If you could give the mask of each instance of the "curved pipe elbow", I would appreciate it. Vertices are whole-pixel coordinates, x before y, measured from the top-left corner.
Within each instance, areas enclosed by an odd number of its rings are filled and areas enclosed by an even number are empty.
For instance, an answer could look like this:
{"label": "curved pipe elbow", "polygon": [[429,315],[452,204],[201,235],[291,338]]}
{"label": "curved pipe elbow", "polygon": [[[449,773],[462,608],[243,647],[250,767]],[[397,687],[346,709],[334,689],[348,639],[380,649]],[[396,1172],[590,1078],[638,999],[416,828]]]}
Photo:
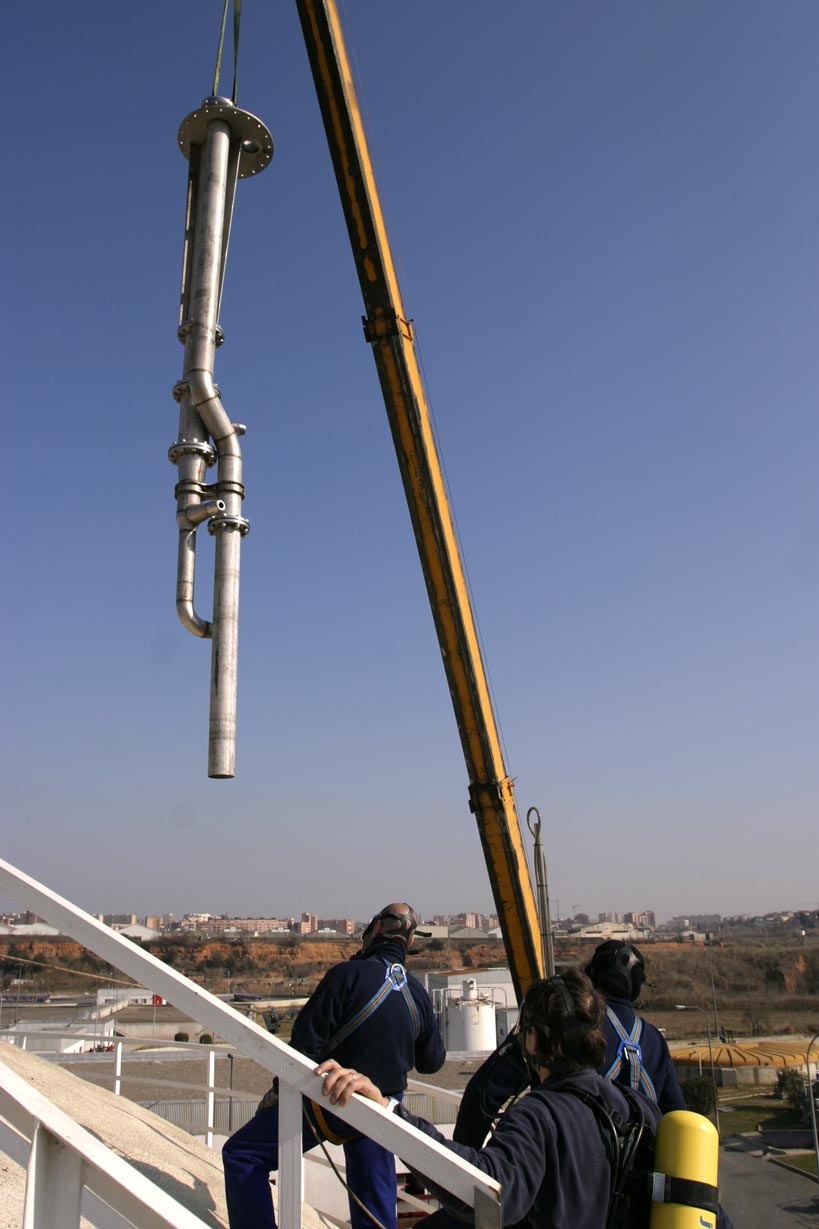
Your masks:
{"label": "curved pipe elbow", "polygon": [[213,624],[198,615],[194,607],[194,592],[196,549],[196,529],[180,529],[178,552],[176,594],[176,608],[179,619],[185,629],[195,636],[205,639],[212,638]]}
{"label": "curved pipe elbow", "polygon": [[191,601],[184,599],[178,599],[176,605],[177,615],[184,628],[199,638],[208,639],[212,638],[212,623],[201,618],[196,612]]}

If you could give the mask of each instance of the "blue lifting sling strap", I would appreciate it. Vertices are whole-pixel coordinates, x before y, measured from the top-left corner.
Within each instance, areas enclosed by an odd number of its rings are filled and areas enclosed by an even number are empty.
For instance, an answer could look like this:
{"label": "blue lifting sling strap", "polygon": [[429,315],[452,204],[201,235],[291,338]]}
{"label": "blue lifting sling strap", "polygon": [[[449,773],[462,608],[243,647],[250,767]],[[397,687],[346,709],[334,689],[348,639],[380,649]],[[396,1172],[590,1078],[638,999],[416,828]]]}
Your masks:
{"label": "blue lifting sling strap", "polygon": [[639,1043],[642,1032],[643,1020],[636,1016],[631,1031],[626,1030],[616,1013],[608,1005],[606,1013],[620,1040],[615,1060],[604,1075],[615,1082],[627,1084],[636,1090],[643,1092],[656,1105],[657,1097],[653,1082],[642,1064],[642,1051]]}
{"label": "blue lifting sling strap", "polygon": [[368,1019],[372,1016],[387,999],[391,992],[401,992],[413,1023],[415,1041],[420,1036],[421,1022],[417,1006],[412,996],[407,980],[406,970],[402,964],[379,957],[386,967],[385,980],[373,996],[351,1017],[347,1020],[325,1046],[322,1052],[323,1056],[327,1056],[349,1037]]}

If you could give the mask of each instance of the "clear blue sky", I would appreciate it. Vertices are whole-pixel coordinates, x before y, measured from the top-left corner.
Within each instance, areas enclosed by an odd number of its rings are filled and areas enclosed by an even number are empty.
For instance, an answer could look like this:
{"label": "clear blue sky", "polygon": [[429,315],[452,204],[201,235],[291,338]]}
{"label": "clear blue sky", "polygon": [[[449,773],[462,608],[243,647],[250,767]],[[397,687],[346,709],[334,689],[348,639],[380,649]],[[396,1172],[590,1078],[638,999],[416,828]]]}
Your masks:
{"label": "clear blue sky", "polygon": [[[347,0],[347,29],[358,66],[376,170],[409,314],[413,315],[521,816],[541,808],[553,901],[562,911],[752,912],[817,905],[819,545],[819,8],[812,2],[583,3]],[[165,454],[176,433],[182,350],[175,338],[186,172],[175,142],[178,125],[210,91],[222,0],[126,4],[41,0],[7,10],[2,51],[6,103],[3,346],[7,662],[3,692],[2,856],[88,909],[367,915],[387,898],[408,897],[424,912],[491,907],[491,895],[467,798],[467,778],[371,355],[361,335],[361,301],[294,4],[245,0],[238,101],[269,125],[277,145],[271,169],[238,189],[216,373],[229,414],[245,423],[245,511],[253,528],[243,547],[237,779],[206,779],[209,647],[182,631],[175,614],[175,473]],[[199,604],[209,614],[209,569]]]}

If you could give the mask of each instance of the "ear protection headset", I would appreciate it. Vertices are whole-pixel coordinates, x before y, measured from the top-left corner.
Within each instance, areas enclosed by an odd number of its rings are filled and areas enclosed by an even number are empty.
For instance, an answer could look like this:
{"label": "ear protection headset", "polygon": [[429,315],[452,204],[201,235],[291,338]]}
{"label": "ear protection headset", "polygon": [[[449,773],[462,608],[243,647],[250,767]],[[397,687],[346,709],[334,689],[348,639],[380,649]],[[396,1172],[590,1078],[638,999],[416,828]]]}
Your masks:
{"label": "ear protection headset", "polygon": [[418,916],[413,908],[408,905],[408,913],[400,914],[392,911],[387,907],[371,918],[362,936],[362,944],[365,949],[369,944],[375,925],[378,921],[384,921],[391,919],[390,924],[382,929],[385,937],[398,938],[407,943],[416,931],[418,924]]}

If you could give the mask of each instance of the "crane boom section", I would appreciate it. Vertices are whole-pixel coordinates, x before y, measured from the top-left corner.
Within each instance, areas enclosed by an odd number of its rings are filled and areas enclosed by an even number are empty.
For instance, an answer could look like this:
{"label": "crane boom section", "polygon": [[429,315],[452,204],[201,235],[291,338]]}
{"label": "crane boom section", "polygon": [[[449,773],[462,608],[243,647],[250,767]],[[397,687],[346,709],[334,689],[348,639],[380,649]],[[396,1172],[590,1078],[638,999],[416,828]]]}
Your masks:
{"label": "crane boom section", "polygon": [[372,347],[415,534],[470,781],[470,808],[476,817],[513,979],[519,998],[542,973],[535,902],[511,780],[506,771],[464,573],[414,345],[412,327],[405,314],[335,0],[296,0],[366,309],[364,332]]}

